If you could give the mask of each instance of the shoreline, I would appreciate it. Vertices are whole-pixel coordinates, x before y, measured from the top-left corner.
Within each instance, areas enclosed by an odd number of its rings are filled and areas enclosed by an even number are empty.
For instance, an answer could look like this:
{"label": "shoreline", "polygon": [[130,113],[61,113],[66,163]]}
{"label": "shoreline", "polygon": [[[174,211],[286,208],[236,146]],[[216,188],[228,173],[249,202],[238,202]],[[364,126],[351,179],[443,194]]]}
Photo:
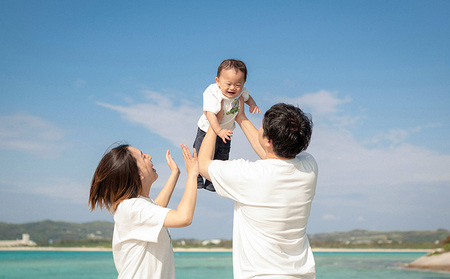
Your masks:
{"label": "shoreline", "polygon": [[[425,255],[414,261],[408,264],[402,264],[402,268],[421,270],[430,270],[444,272],[450,272],[450,267],[447,262],[450,258],[450,253],[447,253],[447,257],[443,260],[436,257],[428,257]],[[364,249],[334,248],[313,248],[311,252],[330,253],[424,253],[428,254],[434,251],[433,249],[376,249],[372,248]],[[112,252],[112,248],[90,247],[0,247],[0,251],[31,251],[58,252]],[[231,248],[178,248],[173,248],[174,253],[178,252],[187,253],[233,253]]]}
{"label": "shoreline", "polygon": [[416,260],[404,266],[407,268],[414,269],[426,270],[430,270],[446,272],[450,272],[450,252],[444,252],[440,254],[431,255],[427,255],[423,256]]}
{"label": "shoreline", "polygon": [[[97,252],[107,252],[112,251],[112,248],[88,247],[0,247],[0,251],[71,251],[90,252],[88,251]],[[433,249],[375,249],[373,248],[363,249],[335,248],[313,248],[312,251],[315,252],[344,252],[349,253],[353,252],[358,253],[365,253],[363,252],[373,253],[380,252],[378,253],[401,252],[409,252],[428,253],[434,251]],[[232,248],[173,248],[173,252],[232,252]]]}

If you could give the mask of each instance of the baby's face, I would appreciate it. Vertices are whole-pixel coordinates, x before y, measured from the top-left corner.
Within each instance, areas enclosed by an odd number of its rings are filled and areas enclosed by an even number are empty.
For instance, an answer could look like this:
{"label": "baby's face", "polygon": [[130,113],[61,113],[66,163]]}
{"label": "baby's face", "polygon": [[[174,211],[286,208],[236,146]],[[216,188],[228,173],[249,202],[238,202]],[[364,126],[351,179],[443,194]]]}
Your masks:
{"label": "baby's face", "polygon": [[234,98],[240,94],[243,88],[245,81],[244,77],[244,73],[239,70],[233,69],[225,69],[227,70],[222,70],[219,77],[216,77],[216,82],[222,93],[225,97],[230,98]]}

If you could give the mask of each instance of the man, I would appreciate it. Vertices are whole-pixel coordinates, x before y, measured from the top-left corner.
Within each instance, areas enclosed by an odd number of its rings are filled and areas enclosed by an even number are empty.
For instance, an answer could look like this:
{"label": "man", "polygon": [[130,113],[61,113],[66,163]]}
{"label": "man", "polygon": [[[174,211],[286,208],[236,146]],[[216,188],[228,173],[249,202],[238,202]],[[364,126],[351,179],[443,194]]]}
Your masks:
{"label": "man", "polygon": [[258,131],[247,118],[242,105],[236,120],[261,160],[250,162],[243,159],[228,161],[212,160],[216,138],[215,132],[209,129],[203,141],[200,151],[199,160],[200,174],[212,182],[217,192],[220,196],[235,200],[233,234],[233,256],[234,278],[315,278],[315,263],[306,233],[306,228],[316,187],[318,168],[315,160],[310,154],[303,152],[309,144],[311,136],[313,123],[299,108],[285,104],[276,104],[265,113],[262,126]]}

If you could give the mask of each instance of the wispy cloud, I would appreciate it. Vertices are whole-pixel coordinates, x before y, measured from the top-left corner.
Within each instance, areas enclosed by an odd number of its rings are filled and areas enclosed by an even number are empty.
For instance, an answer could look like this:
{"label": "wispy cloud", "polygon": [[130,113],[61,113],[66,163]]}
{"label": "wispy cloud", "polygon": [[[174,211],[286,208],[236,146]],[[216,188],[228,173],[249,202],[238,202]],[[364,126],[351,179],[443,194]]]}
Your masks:
{"label": "wispy cloud", "polygon": [[36,180],[31,181],[18,178],[13,179],[15,180],[10,180],[0,179],[0,189],[4,192],[9,192],[21,194],[33,194],[31,195],[50,197],[63,202],[67,202],[85,204],[87,203],[89,192],[89,183],[80,183],[67,178],[57,177],[46,177]]}
{"label": "wispy cloud", "polygon": [[290,103],[294,104],[308,107],[312,108],[312,113],[319,115],[334,115],[341,110],[342,105],[347,103],[351,103],[352,99],[348,96],[343,98],[339,98],[337,92],[333,92],[323,90],[313,93],[307,93],[301,96],[294,98],[287,99]]}
{"label": "wispy cloud", "polygon": [[327,215],[323,215],[322,218],[323,220],[330,221],[340,221],[341,219],[341,217],[331,214],[325,214]]}
{"label": "wispy cloud", "polygon": [[131,103],[127,105],[115,105],[99,102],[97,104],[116,111],[120,113],[122,117],[134,123],[138,123],[154,133],[168,140],[173,144],[177,146],[181,143],[190,143],[194,138],[198,119],[202,111],[202,106],[198,104],[194,104],[186,100],[179,100],[176,104],[170,96],[156,92],[150,91],[141,92],[145,95],[148,102],[144,103]]}
{"label": "wispy cloud", "polygon": [[[352,105],[352,99],[347,96],[342,98],[339,94],[325,91],[321,91],[294,98],[285,98],[280,101],[296,104],[313,112],[314,128],[312,141],[308,151],[315,156],[319,164],[319,179],[316,200],[316,205],[322,213],[323,220],[336,220],[335,216],[342,216],[342,222],[355,222],[348,227],[358,226],[362,219],[354,217],[352,212],[359,212],[371,215],[393,212],[405,219],[413,212],[425,210],[431,214],[441,214],[443,205],[436,193],[440,193],[446,195],[450,194],[450,189],[443,186],[450,184],[450,174],[447,169],[450,164],[450,155],[440,154],[426,147],[414,145],[410,141],[410,135],[424,133],[439,126],[439,124],[432,123],[410,128],[388,128],[369,141],[361,140],[356,127],[364,127],[364,120],[369,116],[352,114],[343,107]],[[327,210],[333,210],[334,214],[327,214]]]}
{"label": "wispy cloud", "polygon": [[387,144],[394,144],[392,145],[400,144],[405,142],[414,134],[424,132],[424,130],[437,128],[443,125],[436,123],[432,123],[427,125],[421,126],[417,126],[412,128],[406,129],[391,129],[388,131],[377,135],[370,139],[368,143],[373,144],[378,144],[382,143]]}
{"label": "wispy cloud", "polygon": [[59,155],[66,147],[63,142],[65,135],[64,130],[41,118],[32,115],[26,112],[19,112],[12,115],[0,115],[0,148],[16,150],[27,152],[38,156],[47,157],[54,157]]}
{"label": "wispy cloud", "polygon": [[[351,219],[355,226],[365,220],[361,215],[352,217],[349,212],[362,209],[392,211],[405,214],[413,207],[416,211],[419,199],[432,200],[435,196],[432,191],[442,191],[442,185],[450,183],[450,174],[447,169],[450,164],[450,156],[437,153],[424,147],[414,145],[408,142],[408,134],[419,133],[436,126],[431,124],[411,129],[388,129],[384,134],[384,138],[395,144],[373,145],[358,139],[353,124],[364,121],[367,116],[351,114],[342,108],[353,103],[349,96],[342,97],[337,93],[320,91],[293,98],[283,98],[278,100],[309,108],[315,120],[312,141],[308,151],[317,158],[320,172],[317,192],[316,205],[328,208],[347,210],[330,214],[324,211],[321,215],[323,220],[334,221]],[[192,141],[192,133],[195,129],[201,106],[192,104],[185,100],[178,100],[176,105],[167,95],[156,92],[144,91],[149,103],[120,105],[114,105],[103,103],[98,104],[117,111],[125,118],[132,122],[140,124],[175,144]],[[238,127],[232,142],[231,158],[241,157],[252,160],[257,158]],[[438,212],[440,208],[432,204],[427,206],[427,210]],[[427,185],[427,191],[419,190],[422,185]],[[255,127],[260,125],[254,121]],[[413,191],[407,195],[407,191]]]}
{"label": "wispy cloud", "polygon": [[280,97],[279,101],[290,103],[298,106],[312,114],[314,119],[325,120],[327,121],[326,125],[331,125],[341,127],[345,127],[353,125],[363,117],[360,115],[351,115],[342,113],[344,109],[344,105],[352,103],[352,98],[349,96],[339,97],[338,92],[332,92],[323,90],[313,93],[307,93],[301,96],[294,98],[286,98]]}
{"label": "wispy cloud", "polygon": [[[450,166],[450,156],[438,154],[428,149],[410,144],[405,141],[409,133],[418,133],[426,127],[419,127],[409,130],[390,130],[386,132],[385,137],[397,142],[403,142],[395,146],[388,145],[375,148],[368,148],[365,142],[357,140],[352,131],[344,126],[332,124],[343,119],[361,119],[359,115],[349,115],[340,107],[353,101],[349,96],[341,97],[337,94],[322,90],[315,93],[309,93],[297,98],[285,98],[280,100],[291,103],[300,104],[302,108],[306,106],[313,111],[313,117],[325,115],[329,116],[325,118],[318,117],[314,127],[313,138],[310,149],[319,160],[321,168],[321,183],[331,185],[340,184],[349,186],[354,185],[393,185],[401,183],[417,182],[421,180],[450,181],[450,175],[443,166]],[[195,129],[199,114],[202,110],[199,104],[193,104],[186,100],[178,100],[177,104],[166,94],[150,91],[142,91],[148,101],[147,103],[135,103],[124,105],[115,105],[103,103],[98,104],[116,111],[131,122],[141,124],[149,130],[167,139],[177,146],[181,142],[192,142],[192,134]],[[245,138],[233,143],[233,149],[241,150],[240,155],[244,156],[254,152],[246,148],[240,148],[241,143]],[[237,127],[236,134],[241,133]]]}
{"label": "wispy cloud", "polygon": [[281,100],[312,109],[315,127],[310,149],[320,160],[322,172],[326,170],[326,175],[321,176],[322,183],[353,185],[392,185],[403,183],[417,182],[421,180],[434,181],[450,181],[450,175],[441,165],[450,165],[450,156],[439,154],[426,148],[413,145],[407,141],[411,134],[423,132],[427,129],[438,127],[437,123],[406,129],[389,129],[372,140],[376,141],[387,140],[385,145],[369,146],[368,142],[358,140],[352,129],[350,129],[351,123],[362,121],[366,116],[349,114],[342,107],[353,102],[350,96],[340,97],[338,93],[334,93],[322,90],[316,93],[309,93],[297,98],[285,98]]}

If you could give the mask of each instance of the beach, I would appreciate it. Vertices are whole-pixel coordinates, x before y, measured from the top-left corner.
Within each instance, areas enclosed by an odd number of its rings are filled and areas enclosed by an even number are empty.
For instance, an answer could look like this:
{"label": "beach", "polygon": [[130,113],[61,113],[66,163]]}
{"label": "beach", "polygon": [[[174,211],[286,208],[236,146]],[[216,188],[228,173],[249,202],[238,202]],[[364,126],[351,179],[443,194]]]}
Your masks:
{"label": "beach", "polygon": [[[81,251],[85,252],[92,251],[112,251],[112,248],[90,247],[0,247],[0,251]],[[372,253],[377,252],[383,253],[394,252],[418,252],[429,253],[435,251],[432,249],[357,249],[335,248],[312,248],[313,252],[359,252],[357,253],[366,252]],[[232,252],[232,248],[173,248],[174,252]]]}

